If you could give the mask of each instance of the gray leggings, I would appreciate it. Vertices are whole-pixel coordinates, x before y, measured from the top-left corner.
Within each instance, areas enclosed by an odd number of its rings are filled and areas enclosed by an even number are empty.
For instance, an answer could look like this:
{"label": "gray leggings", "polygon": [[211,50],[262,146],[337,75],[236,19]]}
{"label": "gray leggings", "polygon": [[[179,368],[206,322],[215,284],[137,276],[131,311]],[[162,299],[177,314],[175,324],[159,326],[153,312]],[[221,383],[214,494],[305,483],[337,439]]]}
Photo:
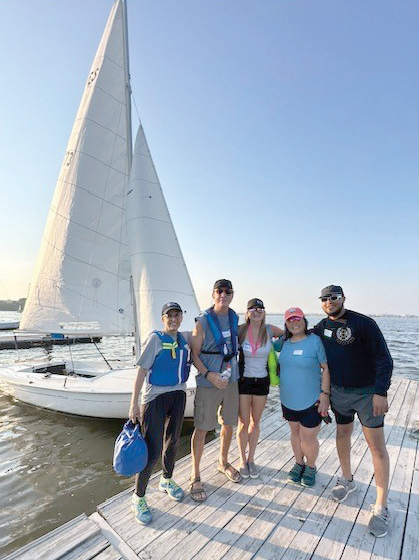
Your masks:
{"label": "gray leggings", "polygon": [[135,477],[135,492],[139,497],[143,497],[145,493],[147,485],[156,462],[161,456],[163,473],[164,478],[171,478],[174,470],[177,447],[180,437],[184,414],[186,399],[186,392],[179,390],[161,394],[149,403],[141,405],[141,430],[147,444],[148,452],[148,461],[144,470]]}

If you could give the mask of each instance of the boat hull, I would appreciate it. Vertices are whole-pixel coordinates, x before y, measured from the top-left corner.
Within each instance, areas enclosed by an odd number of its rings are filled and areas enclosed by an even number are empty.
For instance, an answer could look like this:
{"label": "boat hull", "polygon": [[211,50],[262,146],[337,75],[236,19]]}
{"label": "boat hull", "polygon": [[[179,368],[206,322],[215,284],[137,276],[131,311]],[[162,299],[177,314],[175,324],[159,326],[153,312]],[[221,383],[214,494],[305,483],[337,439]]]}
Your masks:
{"label": "boat hull", "polygon": [[[128,415],[132,391],[136,372],[135,368],[116,369],[103,372],[92,367],[88,368],[84,362],[78,370],[76,363],[74,368],[62,361],[63,370],[69,373],[51,373],[57,370],[58,364],[48,371],[38,372],[46,364],[40,364],[24,367],[16,365],[2,368],[0,372],[0,389],[5,393],[25,403],[58,412],[87,417],[113,419],[127,419]],[[192,418],[195,392],[192,380],[188,381],[185,418]]]}

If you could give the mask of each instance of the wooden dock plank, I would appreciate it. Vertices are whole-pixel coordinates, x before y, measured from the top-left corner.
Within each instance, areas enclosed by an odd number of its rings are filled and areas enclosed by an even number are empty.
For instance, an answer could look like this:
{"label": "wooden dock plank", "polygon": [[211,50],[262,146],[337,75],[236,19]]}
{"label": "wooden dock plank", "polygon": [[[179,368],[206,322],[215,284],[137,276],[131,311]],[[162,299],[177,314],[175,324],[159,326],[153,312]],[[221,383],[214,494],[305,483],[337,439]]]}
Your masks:
{"label": "wooden dock plank", "polygon": [[98,534],[82,543],[68,553],[59,556],[59,560],[97,560],[101,559],[116,560],[121,560],[121,556],[109,543],[102,534]]}
{"label": "wooden dock plank", "polygon": [[[393,540],[401,545],[401,541],[403,530],[399,528],[399,535],[397,532],[397,526],[394,526],[394,512],[391,505],[393,499],[393,477],[406,430],[406,425],[409,420],[410,409],[414,404],[415,393],[409,392],[409,384],[405,382],[403,395],[404,399],[398,415],[394,421],[390,415],[386,422],[387,446],[390,458],[390,478],[389,501],[392,517],[390,521],[390,529],[391,539],[376,539],[368,532],[367,527],[369,516],[369,505],[375,502],[375,485],[371,485],[366,494],[362,507],[360,508],[356,523],[350,535],[345,549],[342,555],[342,560],[369,560],[371,557],[375,548],[380,546],[380,541],[386,541]],[[399,560],[401,550],[393,550],[391,555],[384,558]],[[397,396],[401,395],[403,391],[399,390]]]}
{"label": "wooden dock plank", "polygon": [[[143,548],[163,531],[167,531],[176,522],[185,518],[189,512],[197,508],[202,508],[211,503],[207,500],[206,504],[198,505],[188,497],[180,504],[168,503],[167,495],[156,492],[155,488],[156,484],[150,484],[151,488],[147,492],[147,501],[153,509],[154,521],[150,527],[140,527],[134,521],[130,508],[131,493],[123,493],[116,515],[112,503],[106,502],[103,506],[99,506],[98,510],[103,516],[114,528],[137,552]],[[206,446],[206,451],[201,464],[202,475],[209,498],[220,486],[227,484],[226,478],[215,469],[219,450],[219,440],[217,439]],[[278,418],[276,413],[269,413],[262,423],[262,437],[266,438],[273,433],[275,438],[285,437],[288,432],[288,424],[282,421],[278,430],[277,423]],[[190,456],[183,460],[179,461],[175,473],[176,479],[185,489],[190,471]],[[232,446],[232,460],[236,460],[239,454],[234,442]],[[263,444],[258,451],[263,452]],[[156,482],[158,476],[153,479]]]}
{"label": "wooden dock plank", "polygon": [[[286,550],[286,559],[297,559],[310,557],[315,549],[328,526],[332,517],[336,514],[339,505],[329,498],[329,493],[335,482],[334,475],[339,469],[338,454],[334,453],[324,462],[318,477],[323,473],[329,475],[328,484],[324,492],[320,491],[317,484],[313,489],[299,496],[291,508],[286,517],[265,542],[254,558],[264,558],[273,556],[278,559],[283,557]],[[363,461],[367,464],[372,464],[368,456],[366,460],[367,446],[362,434],[361,426],[357,421],[354,426],[351,455],[353,469],[359,486],[360,481],[367,488],[371,480],[372,472],[363,472],[360,480],[358,470]],[[337,540],[335,546],[339,548],[338,543],[345,539],[344,535],[348,533],[352,525],[340,520],[340,530],[334,535]],[[402,398],[394,387],[393,392],[397,394],[393,400],[400,400],[398,407],[393,407],[392,414],[395,415],[395,408],[400,409]],[[359,491],[350,496],[346,503],[350,505],[359,499]],[[356,511],[359,506],[355,505]]]}
{"label": "wooden dock plank", "polygon": [[23,547],[8,556],[3,560],[51,560],[62,557],[93,537],[100,536],[100,528],[84,514],[80,516]]}
{"label": "wooden dock plank", "polygon": [[[406,523],[402,555],[401,560],[411,560],[419,555],[419,481],[419,441],[411,436],[413,446],[416,442],[415,462],[410,493],[410,497]],[[416,414],[418,414],[419,407],[416,404]]]}
{"label": "wooden dock plank", "polygon": [[[296,498],[304,489],[300,486],[286,484],[283,474],[291,468],[293,461],[291,457],[284,466],[283,460],[284,454],[280,452],[275,464],[270,463],[276,472],[268,481],[264,481],[264,485],[261,489],[238,514],[224,528],[217,536],[216,541],[207,544],[199,553],[199,559],[211,558],[214,550],[217,558],[230,557],[233,550],[238,551],[238,557],[243,558],[252,557],[245,553],[252,553],[261,546],[264,541],[285,515]],[[323,456],[331,453],[333,446],[333,431],[331,429],[327,439],[320,443]],[[290,442],[286,442],[288,447]]]}
{"label": "wooden dock plank", "polygon": [[[175,534],[174,538],[184,546],[190,533],[195,538],[202,533],[202,526],[208,527],[208,519],[214,514],[219,518],[221,511],[224,517],[233,515],[242,507],[241,503],[247,502],[252,494],[252,489],[248,489],[245,484],[237,485],[227,481],[226,477],[215,470],[218,451],[209,467],[214,472],[206,485],[208,499],[202,504],[196,504],[188,496],[184,502],[192,506],[183,512],[174,527]],[[280,441],[288,435],[288,426],[283,425],[280,429],[273,432],[269,435],[269,444],[262,446],[258,449],[257,461],[261,462],[261,457],[265,456],[264,463],[276,452],[271,442]],[[164,533],[164,539],[165,547],[170,546],[172,550],[170,556],[174,554],[173,548],[176,543],[171,539],[166,539]],[[158,547],[159,543],[153,544],[153,551]],[[213,531],[211,524],[208,530]],[[253,492],[258,491],[253,488]],[[195,532],[191,533],[194,528]]]}
{"label": "wooden dock plank", "polygon": [[[171,502],[165,494],[157,491],[159,473],[153,476],[146,497],[153,513],[153,522],[147,526],[137,524],[130,510],[132,490],[127,490],[98,506],[98,512],[88,518],[83,515],[10,555],[5,560],[157,560],[165,558],[172,560],[243,560],[258,559],[269,560],[411,560],[419,556],[419,441],[412,436],[412,427],[417,425],[419,416],[419,382],[402,378],[395,378],[389,391],[390,409],[386,417],[385,433],[391,462],[389,504],[391,515],[390,535],[386,538],[376,540],[367,530],[368,504],[376,499],[371,456],[359,423],[355,423],[351,444],[352,466],[358,488],[343,504],[330,500],[330,493],[340,469],[335,442],[335,424],[323,425],[319,434],[320,450],[316,486],[310,489],[285,483],[287,474],[294,461],[290,444],[288,423],[283,420],[277,399],[273,399],[262,420],[260,440],[257,449],[256,462],[261,468],[260,479],[249,479],[240,484],[232,484],[216,468],[219,451],[219,438],[206,445],[202,462],[202,477],[208,496],[204,503],[198,504],[188,496],[180,503]],[[186,489],[190,469],[190,455],[178,461],[174,478]],[[230,453],[231,463],[238,463],[238,449],[234,439]]]}
{"label": "wooden dock plank", "polygon": [[[281,440],[283,448],[276,448],[272,446],[272,442],[269,442],[268,450],[264,454],[268,453],[272,458],[272,450],[275,454],[274,459],[280,458],[280,460],[273,470],[268,464],[269,469],[266,468],[266,458],[262,461],[265,466],[261,473],[262,480],[265,486],[261,488],[253,489],[250,496],[256,495],[259,496],[258,489],[263,494],[264,488],[267,484],[267,480],[277,475],[279,469],[283,468],[286,462],[290,460],[292,454],[288,438],[288,428],[287,430],[287,437],[285,441]],[[207,542],[211,542],[208,539],[208,530],[201,530],[198,525],[197,532],[199,536],[198,539],[195,534],[186,538],[192,543],[191,549],[196,552],[201,546]],[[243,502],[238,504],[240,508],[244,508],[249,507],[251,512],[255,511],[254,503],[252,499],[249,506],[245,505],[249,502],[249,495],[243,501],[243,495],[240,494],[239,496]],[[224,524],[229,521],[228,515],[227,517],[223,511],[224,520],[222,519],[221,528],[223,523]],[[231,485],[236,487],[237,491],[240,487],[244,488],[246,485],[251,483],[251,481],[239,486]],[[218,532],[221,530],[217,527],[213,534],[217,535],[216,540],[219,540]],[[265,472],[271,470],[270,477],[265,480]],[[217,518],[220,516],[220,510],[213,512]],[[211,521],[211,517],[206,519],[206,526]],[[185,540],[182,540],[182,545],[181,550],[184,550]],[[176,551],[172,548],[170,556],[173,557],[173,555]],[[232,495],[229,499],[234,500],[238,498]],[[333,428],[327,428],[328,430],[333,431]],[[261,507],[257,504],[256,510]],[[237,517],[234,514],[232,521]],[[260,462],[261,458],[257,460]],[[147,550],[150,552],[151,548]],[[200,508],[203,506],[197,506]],[[214,530],[213,526],[211,530]],[[332,449],[333,444],[331,446]]]}
{"label": "wooden dock plank", "polygon": [[[349,496],[345,503],[339,504],[325,532],[318,545],[312,558],[318,560],[324,557],[325,554],[331,554],[333,558],[340,558],[350,532],[350,527],[359,522],[358,518],[359,512],[363,505],[365,497],[371,486],[373,471],[370,455],[363,437],[359,439],[360,444],[364,446],[366,452],[356,466],[354,461],[356,449],[352,448],[352,463],[356,482],[358,486],[358,490]],[[390,410],[386,418],[386,431],[388,435],[391,428],[396,421],[403,405],[405,393],[408,383],[400,383],[400,385],[393,384],[392,390],[389,395],[393,397],[390,401],[391,405]],[[365,525],[360,524],[360,532],[364,534],[366,529]],[[371,491],[375,494],[375,488],[373,484]]]}

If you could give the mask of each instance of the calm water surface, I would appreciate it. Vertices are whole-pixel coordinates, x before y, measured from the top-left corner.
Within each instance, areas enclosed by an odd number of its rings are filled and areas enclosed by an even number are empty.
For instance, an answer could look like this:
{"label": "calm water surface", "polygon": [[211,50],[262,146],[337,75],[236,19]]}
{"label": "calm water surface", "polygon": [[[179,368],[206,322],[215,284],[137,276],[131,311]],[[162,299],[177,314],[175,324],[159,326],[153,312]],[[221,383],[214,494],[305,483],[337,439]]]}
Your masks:
{"label": "calm water surface", "polygon": [[[126,479],[115,474],[112,469],[113,442],[121,429],[123,421],[97,420],[68,416],[39,409],[18,402],[0,392],[0,557],[84,512],[89,514],[95,511],[96,505],[133,484],[133,479]],[[419,318],[379,317],[375,319],[383,331],[395,363],[395,374],[419,380]],[[131,353],[132,340],[121,341],[112,337],[102,341],[99,346],[106,357],[114,359]],[[81,345],[72,348],[54,347],[50,355],[68,359],[71,351],[73,358],[101,359],[94,347]],[[0,351],[0,365],[12,363],[17,359],[38,358],[45,355],[44,350],[33,349],[18,351]],[[191,423],[185,423],[179,456],[189,453]],[[271,315],[268,319],[272,324],[282,325],[282,315]],[[18,314],[0,312],[0,320],[13,320]],[[320,320],[320,316],[308,317],[311,326]]]}

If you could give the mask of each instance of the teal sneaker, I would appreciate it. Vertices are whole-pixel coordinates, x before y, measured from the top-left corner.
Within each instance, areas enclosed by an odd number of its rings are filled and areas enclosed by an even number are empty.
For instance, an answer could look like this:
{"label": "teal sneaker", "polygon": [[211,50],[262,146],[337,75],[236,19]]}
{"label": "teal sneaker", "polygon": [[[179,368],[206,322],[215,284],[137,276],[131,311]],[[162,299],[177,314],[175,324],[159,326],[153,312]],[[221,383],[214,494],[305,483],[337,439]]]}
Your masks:
{"label": "teal sneaker", "polygon": [[167,479],[161,476],[158,489],[162,492],[167,492],[169,498],[175,501],[181,501],[184,496],[184,492],[180,486],[171,478]]}
{"label": "teal sneaker", "polygon": [[143,525],[149,524],[152,520],[152,516],[149,508],[146,501],[145,497],[140,497],[133,493],[132,500],[132,509],[134,513],[136,521]]}
{"label": "teal sneaker", "polygon": [[287,482],[295,484],[300,484],[301,482],[302,476],[305,469],[305,465],[300,465],[302,464],[295,463],[288,475],[287,480]]}
{"label": "teal sneaker", "polygon": [[306,465],[301,479],[301,484],[306,487],[313,487],[315,484],[316,478],[316,474],[317,470],[316,467],[310,467]]}

